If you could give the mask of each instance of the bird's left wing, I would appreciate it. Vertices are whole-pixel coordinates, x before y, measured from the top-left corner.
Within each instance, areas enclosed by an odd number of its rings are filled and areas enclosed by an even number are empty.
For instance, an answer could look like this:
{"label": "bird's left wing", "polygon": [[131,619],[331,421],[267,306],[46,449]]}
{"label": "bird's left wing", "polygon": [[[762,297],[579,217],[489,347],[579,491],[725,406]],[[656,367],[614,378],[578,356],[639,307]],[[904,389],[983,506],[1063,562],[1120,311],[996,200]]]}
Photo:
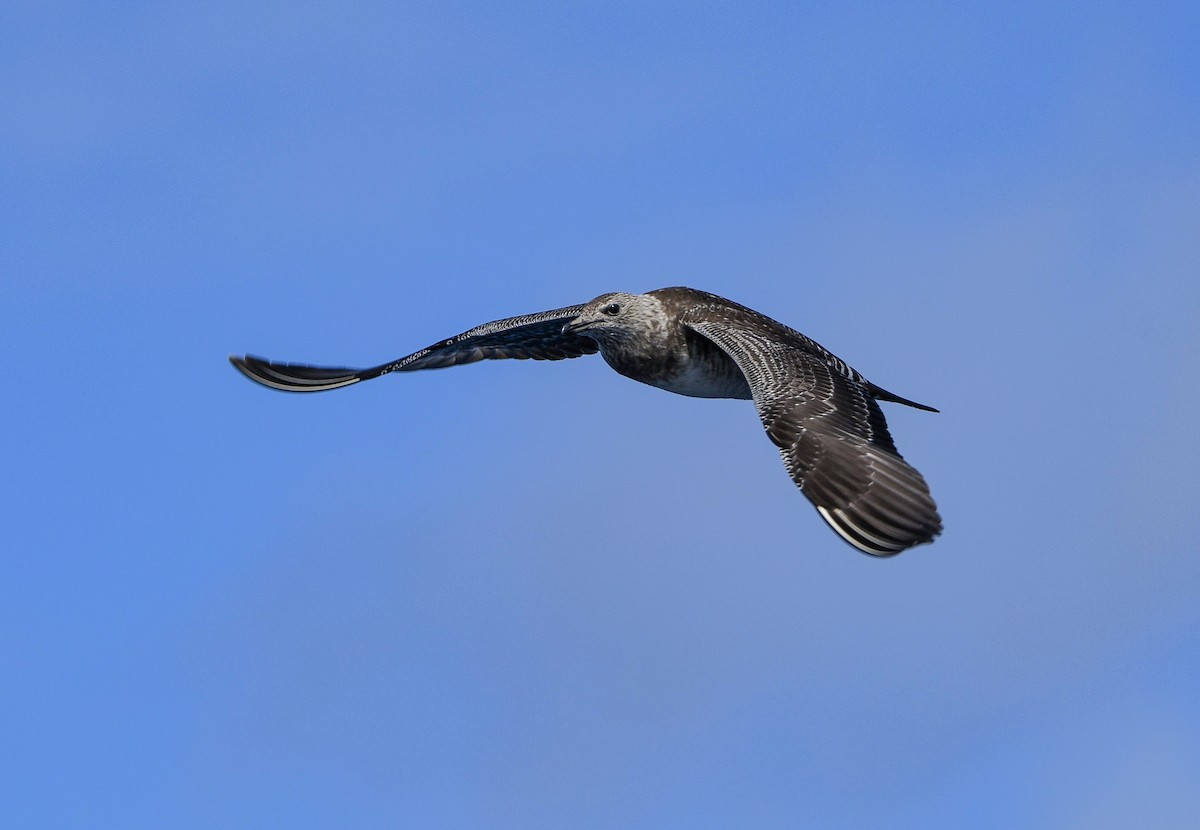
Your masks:
{"label": "bird's left wing", "polygon": [[397,360],[368,369],[334,368],[271,361],[253,356],[230,356],[230,362],[247,377],[268,387],[293,392],[322,391],[346,386],[393,372],[442,368],[490,359],[516,359],[559,360],[593,354],[599,350],[596,341],[580,334],[562,333],[563,326],[581,312],[583,304],[489,322]]}
{"label": "bird's left wing", "polygon": [[880,408],[862,377],[822,349],[812,349],[806,338],[764,328],[754,319],[738,314],[713,314],[702,308],[684,317],[686,325],[715,344],[732,358],[747,379],[767,435],[779,448],[788,473],[828,524],[848,542],[863,552],[878,556],[891,556],[914,545],[930,541],[941,532],[941,520],[924,478],[897,453]]}

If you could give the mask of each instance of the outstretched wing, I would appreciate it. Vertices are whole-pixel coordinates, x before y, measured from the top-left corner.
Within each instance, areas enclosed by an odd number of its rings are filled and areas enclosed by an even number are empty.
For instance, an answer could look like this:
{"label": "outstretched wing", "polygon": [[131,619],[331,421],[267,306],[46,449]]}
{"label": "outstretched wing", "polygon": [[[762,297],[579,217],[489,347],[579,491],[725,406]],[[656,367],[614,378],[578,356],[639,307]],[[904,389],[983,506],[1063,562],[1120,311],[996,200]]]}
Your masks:
{"label": "outstretched wing", "polygon": [[241,372],[256,382],[282,391],[301,392],[322,391],[346,386],[393,372],[441,368],[491,359],[519,359],[558,360],[592,354],[598,351],[597,342],[583,335],[562,333],[563,326],[581,312],[583,305],[564,308],[490,322],[389,363],[367,369],[333,368],[275,362],[252,356],[230,356],[230,361]]}
{"label": "outstretched wing", "polygon": [[789,474],[822,516],[846,541],[870,555],[888,556],[933,539],[941,532],[941,520],[924,478],[898,454],[882,413],[869,387],[858,374],[825,352],[808,348],[806,339],[782,338],[777,331],[767,331],[755,325],[755,320],[724,319],[700,309],[684,317],[685,324],[718,346],[733,359],[748,380],[759,413],[769,438],[778,446]]}

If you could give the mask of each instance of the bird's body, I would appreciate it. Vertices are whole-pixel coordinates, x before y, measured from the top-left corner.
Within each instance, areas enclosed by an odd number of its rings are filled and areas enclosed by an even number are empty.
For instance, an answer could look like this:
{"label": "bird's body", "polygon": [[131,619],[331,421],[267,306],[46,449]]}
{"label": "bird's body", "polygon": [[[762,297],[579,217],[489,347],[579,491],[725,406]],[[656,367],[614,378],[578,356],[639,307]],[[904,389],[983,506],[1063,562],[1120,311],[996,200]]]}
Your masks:
{"label": "bird's body", "polygon": [[779,447],[788,472],[825,520],[848,542],[866,553],[884,557],[935,538],[942,524],[924,478],[897,453],[877,399],[937,411],[881,389],[811,339],[766,316],[717,295],[679,286],[641,294],[609,293],[586,304],[488,323],[391,363],[363,371],[275,363],[252,357],[231,357],[234,366],[256,382],[287,391],[318,391],[336,388],[393,372],[445,367],[488,359],[565,359],[599,352],[611,367],[624,376],[675,393],[694,397],[753,399],[770,439]]}
{"label": "bird's body", "polygon": [[[752,392],[745,376],[726,352],[684,324],[683,316],[702,297],[715,297],[692,289],[669,288],[649,292],[639,301],[635,295],[621,294],[604,295],[605,304],[617,303],[625,308],[644,307],[634,330],[636,338],[606,337],[602,328],[590,327],[600,346],[601,355],[614,370],[627,377],[672,392],[690,397],[752,399]],[[571,324],[570,331],[587,332],[589,327]]]}

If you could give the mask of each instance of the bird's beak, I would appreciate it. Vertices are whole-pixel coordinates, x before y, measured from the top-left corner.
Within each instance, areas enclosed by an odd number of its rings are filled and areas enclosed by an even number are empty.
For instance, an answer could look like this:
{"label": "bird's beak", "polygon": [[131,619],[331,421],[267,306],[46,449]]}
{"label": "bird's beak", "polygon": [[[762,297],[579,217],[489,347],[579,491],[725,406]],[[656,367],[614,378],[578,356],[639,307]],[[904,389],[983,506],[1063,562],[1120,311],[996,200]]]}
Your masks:
{"label": "bird's beak", "polygon": [[563,334],[572,334],[577,333],[583,330],[587,327],[587,323],[582,321],[578,316],[565,324],[560,332]]}

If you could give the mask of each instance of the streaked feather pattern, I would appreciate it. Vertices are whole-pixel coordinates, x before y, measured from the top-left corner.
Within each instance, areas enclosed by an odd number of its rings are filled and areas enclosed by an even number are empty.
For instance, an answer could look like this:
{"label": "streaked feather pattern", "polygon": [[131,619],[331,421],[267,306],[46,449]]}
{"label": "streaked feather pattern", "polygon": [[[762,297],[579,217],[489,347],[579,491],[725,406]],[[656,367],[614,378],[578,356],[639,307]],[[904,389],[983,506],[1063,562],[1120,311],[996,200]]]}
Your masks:
{"label": "streaked feather pattern", "polygon": [[253,356],[230,356],[231,363],[246,376],[265,386],[289,392],[328,391],[391,373],[450,367],[490,359],[561,360],[601,352],[613,369],[633,379],[677,393],[697,397],[753,398],[768,437],[779,449],[789,475],[827,523],[847,542],[870,555],[887,556],[932,540],[942,531],[941,520],[924,478],[897,451],[878,401],[884,400],[935,411],[877,386],[836,356],[806,336],[758,312],[718,296],[689,288],[673,287],[636,295],[611,292],[584,304],[489,322],[389,363],[366,369],[334,368],[271,361]]}

